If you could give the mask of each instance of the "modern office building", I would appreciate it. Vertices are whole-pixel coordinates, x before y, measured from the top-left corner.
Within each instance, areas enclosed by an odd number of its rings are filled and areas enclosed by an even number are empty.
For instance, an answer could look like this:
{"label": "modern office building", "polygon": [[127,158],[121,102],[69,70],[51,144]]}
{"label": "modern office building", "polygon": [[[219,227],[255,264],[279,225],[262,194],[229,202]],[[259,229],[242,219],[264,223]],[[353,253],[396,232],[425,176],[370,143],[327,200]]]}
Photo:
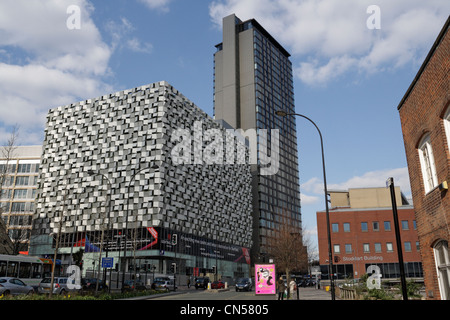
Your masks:
{"label": "modern office building", "polygon": [[[80,248],[84,249],[84,269],[95,268],[101,250],[114,260],[114,266],[121,270],[149,270],[149,266],[156,266],[156,273],[169,274],[171,265],[176,262],[178,276],[210,274],[215,270],[222,279],[249,275],[252,218],[251,211],[251,171],[247,163],[248,151],[245,140],[232,130],[227,130],[221,122],[216,122],[165,81],[110,94],[50,110],[48,114],[41,167],[38,182],[39,186],[31,242],[30,254],[52,257],[58,244],[58,258],[68,265],[73,255]],[[224,150],[233,151],[237,164],[223,163]]]}
{"label": "modern office building", "polygon": [[[357,279],[367,273],[369,266],[378,266],[383,280],[396,282],[400,277],[400,272],[391,197],[389,188],[359,188],[342,191],[329,191],[331,203],[329,212],[331,228],[331,237],[334,274],[340,279],[350,278]],[[405,266],[406,277],[418,281],[423,281],[423,275],[417,227],[414,214],[414,208],[406,199],[401,192],[399,187],[395,187],[395,194],[402,246],[402,253]],[[329,269],[328,239],[327,234],[326,211],[318,211],[317,216],[317,224],[320,266],[323,279],[328,279]]]}
{"label": "modern office building", "polygon": [[28,251],[29,240],[32,223],[32,218],[34,211],[35,200],[37,189],[37,183],[38,173],[42,151],[42,146],[13,146],[8,152],[0,152],[0,208],[1,216],[8,235],[12,242],[12,253],[16,254]]}
{"label": "modern office building", "polygon": [[[257,153],[257,164],[252,165],[253,187],[253,245],[252,256],[255,261],[264,261],[269,254],[268,238],[273,235],[273,230],[279,229],[279,224],[286,219],[301,232],[301,218],[296,126],[294,117],[277,117],[275,111],[295,112],[293,86],[292,66],[289,59],[290,55],[255,19],[242,21],[233,14],[223,19],[223,41],[216,46],[217,50],[214,56],[214,119],[222,119],[235,128],[244,130],[256,130],[258,134]],[[278,157],[278,162],[275,167],[273,162],[269,164],[265,160],[268,155]],[[268,140],[260,133],[264,133],[266,129]]]}
{"label": "modern office building", "polygon": [[411,186],[415,210],[422,256],[427,299],[438,300],[450,300],[450,255],[449,251],[450,233],[450,195],[448,191],[450,164],[450,71],[450,36],[448,32],[450,21],[450,17],[446,22],[434,43],[417,74],[398,106],[401,123]]}

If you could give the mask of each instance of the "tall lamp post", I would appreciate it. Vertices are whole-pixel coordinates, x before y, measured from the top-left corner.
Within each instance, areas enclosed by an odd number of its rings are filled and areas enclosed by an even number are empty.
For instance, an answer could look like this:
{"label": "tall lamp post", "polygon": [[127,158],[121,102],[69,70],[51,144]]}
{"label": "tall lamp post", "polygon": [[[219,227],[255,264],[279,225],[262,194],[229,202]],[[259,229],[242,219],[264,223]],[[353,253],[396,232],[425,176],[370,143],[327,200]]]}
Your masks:
{"label": "tall lamp post", "polygon": [[131,184],[134,180],[136,176],[140,173],[145,170],[152,169],[156,169],[160,168],[158,166],[154,164],[153,166],[147,167],[142,168],[133,174],[128,185],[127,191],[128,195],[127,203],[126,220],[125,224],[126,222],[125,230],[123,235],[124,239],[124,266],[122,272],[122,292],[124,288],[125,278],[125,273],[127,265],[126,261],[127,241],[128,220],[129,214],[129,210],[130,192]]}
{"label": "tall lamp post", "polygon": [[391,198],[395,230],[396,240],[398,255],[400,274],[401,285],[403,300],[408,300],[406,284],[406,278],[405,273],[403,256],[402,249],[402,245],[400,231],[397,208],[395,192],[394,179],[391,177],[387,179],[386,184],[390,189]]}
{"label": "tall lamp post", "polygon": [[[100,248],[98,265],[98,269],[96,285],[95,293],[97,294],[99,286],[101,267],[101,262],[103,246],[104,234],[104,223],[102,223],[101,232],[101,241]],[[108,216],[108,231],[109,229],[110,222],[111,204],[111,198],[112,186],[110,181],[104,174],[96,172],[92,170],[87,171],[90,176],[99,175],[103,178],[107,180],[109,185],[109,189]],[[108,254],[108,250],[106,250],[107,255]]]}
{"label": "tall lamp post", "polygon": [[328,240],[329,266],[330,271],[329,272],[331,288],[331,292],[332,300],[335,300],[335,290],[333,274],[332,250],[331,240],[330,223],[328,201],[328,196],[326,176],[325,163],[323,143],[323,140],[321,132],[316,124],[309,118],[303,115],[295,113],[290,113],[280,110],[275,112],[277,116],[285,117],[289,115],[297,116],[302,117],[309,121],[314,125],[318,132],[320,137],[322,158],[323,175],[324,183],[325,201],[326,209],[327,231]]}

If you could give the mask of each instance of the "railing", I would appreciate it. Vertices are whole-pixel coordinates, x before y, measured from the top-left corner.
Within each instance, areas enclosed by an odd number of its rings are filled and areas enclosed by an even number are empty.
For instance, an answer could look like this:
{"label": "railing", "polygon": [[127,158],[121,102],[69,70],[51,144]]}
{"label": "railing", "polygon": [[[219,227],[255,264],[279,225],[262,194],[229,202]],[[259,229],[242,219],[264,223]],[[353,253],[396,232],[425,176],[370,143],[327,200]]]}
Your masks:
{"label": "railing", "polygon": [[355,289],[354,289],[342,287],[338,289],[339,293],[339,297],[344,300],[357,300],[359,299],[359,295],[357,293]]}

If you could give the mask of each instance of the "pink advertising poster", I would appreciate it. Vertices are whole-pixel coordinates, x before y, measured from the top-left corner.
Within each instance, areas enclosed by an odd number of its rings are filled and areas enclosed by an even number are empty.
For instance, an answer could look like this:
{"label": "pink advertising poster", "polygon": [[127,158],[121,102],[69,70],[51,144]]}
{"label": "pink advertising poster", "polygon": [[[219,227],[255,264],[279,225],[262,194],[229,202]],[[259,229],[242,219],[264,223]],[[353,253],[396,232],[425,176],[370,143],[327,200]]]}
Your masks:
{"label": "pink advertising poster", "polygon": [[275,264],[261,264],[259,265],[255,265],[255,294],[265,294],[269,295],[272,294],[276,294],[276,281]]}

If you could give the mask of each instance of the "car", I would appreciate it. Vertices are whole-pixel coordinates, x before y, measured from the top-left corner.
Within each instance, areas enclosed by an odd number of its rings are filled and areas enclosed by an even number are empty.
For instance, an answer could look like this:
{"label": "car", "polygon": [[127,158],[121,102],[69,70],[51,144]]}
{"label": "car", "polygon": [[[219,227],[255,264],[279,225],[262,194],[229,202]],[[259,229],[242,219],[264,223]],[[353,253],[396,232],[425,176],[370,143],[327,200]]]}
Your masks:
{"label": "car", "polygon": [[[172,280],[158,280],[156,279],[152,284],[152,289],[157,290],[163,290],[167,291],[174,290],[174,281]],[[177,287],[178,286],[175,286],[175,290]]]}
{"label": "car", "polygon": [[[95,278],[82,278],[81,281],[82,291],[95,291],[96,289],[97,279]],[[103,280],[101,280],[99,281],[98,290],[102,291],[106,291],[108,290],[108,286],[105,284]]]}
{"label": "car", "polygon": [[225,287],[225,283],[221,281],[214,281],[211,285],[211,289],[224,289]]}
{"label": "car", "polygon": [[[54,277],[53,290],[52,294],[59,294],[63,295],[69,292],[76,291],[78,291],[82,288],[80,287],[77,288],[75,285],[72,287],[68,286],[68,281],[73,281],[72,279],[68,280],[70,278],[66,277]],[[38,293],[42,294],[49,293],[50,293],[51,282],[51,278],[47,277],[42,280],[39,284],[38,289]]]}
{"label": "car", "polygon": [[251,291],[252,289],[252,282],[250,278],[240,278],[236,281],[236,285],[235,287],[236,291]]}
{"label": "car", "polygon": [[198,289],[200,288],[207,289],[208,285],[208,284],[210,281],[211,280],[207,277],[199,277],[201,278],[197,278],[195,282],[195,288]]}
{"label": "car", "polygon": [[0,295],[12,295],[29,294],[33,294],[34,292],[34,288],[26,284],[21,280],[17,278],[9,277],[1,277],[0,280]]}
{"label": "car", "polygon": [[144,283],[140,280],[128,280],[126,281],[125,281],[123,289],[125,291],[132,291],[130,290],[143,291],[147,289],[147,288]]}

